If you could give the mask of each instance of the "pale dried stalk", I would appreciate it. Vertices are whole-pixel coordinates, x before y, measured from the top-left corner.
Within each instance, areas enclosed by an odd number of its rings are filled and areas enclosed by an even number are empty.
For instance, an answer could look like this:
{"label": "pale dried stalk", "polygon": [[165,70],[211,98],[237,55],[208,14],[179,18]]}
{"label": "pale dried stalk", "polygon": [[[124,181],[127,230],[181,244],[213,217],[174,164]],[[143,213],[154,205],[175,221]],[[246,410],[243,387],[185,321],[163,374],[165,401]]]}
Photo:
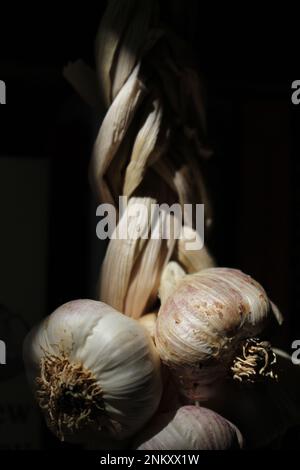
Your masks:
{"label": "pale dried stalk", "polygon": [[[155,204],[155,200],[151,198],[130,198],[127,208],[122,216],[109,244],[101,269],[100,290],[100,299],[123,313],[125,309],[125,303],[131,277],[135,263],[146,244],[150,226],[151,208],[151,204]],[[136,217],[130,216],[136,204],[139,204],[145,208],[145,212],[136,213]],[[140,237],[136,236],[138,226]],[[124,239],[118,238],[123,232]],[[150,217],[145,217],[146,213]]]}
{"label": "pale dried stalk", "polygon": [[149,112],[144,124],[138,132],[135,140],[131,156],[131,158],[126,170],[124,183],[123,194],[130,197],[134,191],[140,184],[145,174],[147,168],[152,162],[158,158],[163,148],[157,148],[158,139],[161,127],[162,115],[162,106],[159,100],[157,98],[153,103],[153,110]]}
{"label": "pale dried stalk", "polygon": [[126,0],[125,2],[121,2],[118,0],[111,0],[103,16],[95,41],[95,59],[99,84],[101,88],[101,93],[106,106],[108,107],[112,101],[111,96],[111,88],[112,90],[111,77],[112,69],[116,53],[123,35],[130,20],[130,16],[132,11],[136,5],[136,0]]}
{"label": "pale dried stalk", "polygon": [[135,116],[124,137],[106,172],[105,177],[115,201],[116,206],[118,203],[118,197],[121,195],[131,197],[145,179],[145,175],[150,166],[162,156],[165,151],[168,144],[168,131],[162,123],[162,109],[160,100],[151,98],[150,99],[142,118],[139,116]]}
{"label": "pale dried stalk", "polygon": [[132,147],[134,141],[136,129],[131,125],[128,130],[109,166],[105,175],[105,179],[109,185],[110,190],[115,202],[117,212],[118,210],[119,197],[124,194],[123,193],[124,176],[128,163],[129,157],[131,153]]}
{"label": "pale dried stalk", "polygon": [[140,57],[141,53],[146,41],[155,0],[143,0],[143,7],[141,8],[135,7],[128,23],[119,48],[114,61],[115,65],[113,69],[112,80],[112,94],[111,99],[113,100],[120,90],[126,81]]}
{"label": "pale dried stalk", "polygon": [[[156,0],[144,0],[142,9],[138,0],[127,0],[121,4],[118,0],[111,0],[101,23],[96,40],[96,54],[97,76],[105,104],[108,110],[97,137],[90,166],[90,177],[93,188],[100,201],[117,205],[118,196],[124,195],[130,197],[129,204],[136,202],[138,198],[131,198],[139,193],[147,197],[138,199],[148,207],[156,198],[154,186],[148,179],[153,178],[152,167],[159,177],[157,188],[163,183],[165,198],[157,197],[160,202],[187,204],[205,202],[209,223],[211,218],[207,193],[196,155],[207,156],[206,148],[202,142],[206,132],[206,124],[201,83],[196,73],[189,64],[184,43],[168,33],[153,28]],[[148,238],[129,239],[125,240],[114,239],[110,241],[101,272],[100,299],[128,315],[138,318],[156,303],[161,273],[173,254],[186,271],[191,272],[215,264],[205,249],[188,253],[182,241],[175,241],[174,233],[169,240]],[[140,223],[145,234],[149,228],[149,220],[131,220],[130,230]],[[169,214],[163,214],[165,222],[172,220],[178,225],[178,220]],[[122,229],[124,222],[121,217],[117,230]],[[194,220],[187,220],[186,225],[194,226]],[[156,90],[163,91],[163,97]],[[164,122],[167,115],[168,123]]]}
{"label": "pale dried stalk", "polygon": [[[160,233],[159,239],[149,238],[145,247],[139,259],[137,259],[136,264],[132,273],[126,298],[124,314],[138,318],[156,303],[161,273],[164,266],[168,261],[173,251],[175,243],[174,233],[176,229],[173,224],[177,225],[177,221],[168,213],[162,212],[161,217],[157,219],[153,227],[154,231],[158,229]],[[162,239],[163,231],[169,226],[172,232],[169,239]]]}
{"label": "pale dried stalk", "polygon": [[177,250],[175,254],[178,261],[187,273],[195,273],[207,268],[213,267],[216,265],[214,260],[204,245],[202,249],[196,250],[189,250],[189,243],[194,242],[199,235],[195,230],[188,226],[184,226],[182,229],[181,236],[178,241],[177,246]]}
{"label": "pale dried stalk", "polygon": [[90,167],[90,177],[92,186],[100,201],[113,203],[113,197],[107,184],[104,178],[108,168],[126,134],[127,131],[143,95],[144,88],[138,77],[139,67],[137,66],[132,73],[130,77],[110,107],[104,119],[100,129],[94,147]]}
{"label": "pale dried stalk", "polygon": [[158,287],[160,276],[160,272],[164,263],[167,253],[166,246],[159,240],[151,240],[150,238],[147,242],[143,252],[135,265],[130,281],[126,298],[124,313],[134,318],[138,318],[149,308],[156,302]]}

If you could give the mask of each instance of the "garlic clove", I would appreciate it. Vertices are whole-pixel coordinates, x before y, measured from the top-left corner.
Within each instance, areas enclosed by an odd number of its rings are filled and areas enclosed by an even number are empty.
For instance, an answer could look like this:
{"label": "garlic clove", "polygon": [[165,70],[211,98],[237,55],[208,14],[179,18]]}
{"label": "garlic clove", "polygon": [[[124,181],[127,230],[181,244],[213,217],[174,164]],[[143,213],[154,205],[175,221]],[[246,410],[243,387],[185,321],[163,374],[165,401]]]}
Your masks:
{"label": "garlic clove", "polygon": [[231,423],[216,413],[207,409],[194,406],[184,406],[175,411],[155,416],[149,425],[139,436],[136,444],[137,450],[223,450],[238,449],[243,446],[243,439],[241,434],[237,428]]}

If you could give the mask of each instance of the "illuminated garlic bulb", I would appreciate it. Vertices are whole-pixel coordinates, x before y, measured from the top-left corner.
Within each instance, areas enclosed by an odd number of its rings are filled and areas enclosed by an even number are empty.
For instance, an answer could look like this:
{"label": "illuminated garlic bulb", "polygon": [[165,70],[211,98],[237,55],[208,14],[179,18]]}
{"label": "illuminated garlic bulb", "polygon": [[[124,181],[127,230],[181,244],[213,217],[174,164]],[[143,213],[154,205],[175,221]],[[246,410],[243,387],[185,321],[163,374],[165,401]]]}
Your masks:
{"label": "illuminated garlic bulb", "polygon": [[138,438],[140,443],[137,448],[141,450],[224,450],[237,449],[243,447],[243,439],[241,434],[237,428],[231,423],[218,414],[210,410],[194,406],[185,406],[180,408],[175,412],[157,415]]}
{"label": "illuminated garlic bulb", "polygon": [[161,307],[157,319],[155,340],[161,359],[171,370],[183,394],[194,400],[204,400],[210,397],[214,392],[218,381],[231,373],[237,381],[255,381],[264,377],[274,377],[272,366],[276,358],[268,343],[262,342],[257,339],[269,319],[272,306],[263,288],[249,276],[237,270],[224,268],[210,268],[193,275],[189,275],[180,280],[174,292]]}
{"label": "illuminated garlic bulb", "polygon": [[135,320],[129,318],[103,303],[89,300],[77,300],[61,306],[30,333],[26,339],[24,349],[24,356],[28,377],[33,387],[38,402],[45,415],[48,426],[60,439],[85,441],[84,437],[90,432],[94,432],[94,439],[110,438],[121,439],[132,435],[145,424],[157,409],[161,395],[160,361],[149,335]]}

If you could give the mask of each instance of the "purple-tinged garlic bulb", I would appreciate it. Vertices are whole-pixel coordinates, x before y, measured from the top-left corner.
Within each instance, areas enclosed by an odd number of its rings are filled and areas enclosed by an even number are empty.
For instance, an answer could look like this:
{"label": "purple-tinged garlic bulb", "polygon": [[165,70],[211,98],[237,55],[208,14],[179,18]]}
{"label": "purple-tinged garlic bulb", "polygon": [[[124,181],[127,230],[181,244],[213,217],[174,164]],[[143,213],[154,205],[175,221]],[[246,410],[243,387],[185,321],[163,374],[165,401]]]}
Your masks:
{"label": "purple-tinged garlic bulb", "polygon": [[170,369],[183,394],[193,400],[206,400],[213,394],[219,381],[230,374],[235,380],[253,382],[263,378],[276,378],[272,368],[277,358],[268,343],[258,339],[273,312],[273,306],[262,286],[249,276],[235,269],[219,268],[210,268],[182,278],[178,283],[175,290],[161,307],[157,318],[155,340],[161,359]]}
{"label": "purple-tinged garlic bulb", "polygon": [[175,412],[168,413],[155,416],[152,421],[141,434],[136,447],[140,450],[223,450],[240,449],[243,445],[243,439],[241,434],[237,428],[231,423],[221,416],[213,411],[205,408],[194,406],[185,406],[180,408]]}

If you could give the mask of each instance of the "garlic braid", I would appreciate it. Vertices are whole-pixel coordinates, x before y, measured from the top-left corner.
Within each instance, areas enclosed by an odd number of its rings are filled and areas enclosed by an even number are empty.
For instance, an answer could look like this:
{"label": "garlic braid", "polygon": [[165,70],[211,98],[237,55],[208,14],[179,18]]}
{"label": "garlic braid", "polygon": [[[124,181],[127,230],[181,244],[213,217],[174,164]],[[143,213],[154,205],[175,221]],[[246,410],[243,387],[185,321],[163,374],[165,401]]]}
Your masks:
{"label": "garlic braid", "polygon": [[[212,217],[210,202],[202,172],[202,166],[211,153],[206,144],[206,123],[201,82],[193,65],[187,45],[180,39],[172,34],[159,23],[159,5],[157,0],[146,0],[142,2],[135,0],[111,0],[102,19],[96,39],[96,76],[106,113],[96,139],[90,165],[90,181],[99,202],[114,204],[117,208],[119,196],[127,196],[129,208],[136,203],[146,205],[166,203],[194,204],[205,203],[205,223],[207,228],[211,225]],[[188,252],[174,234],[168,239],[145,239],[129,240],[111,239],[102,267],[99,285],[99,298],[103,301],[126,314],[138,318],[153,307],[157,301],[160,280],[163,269],[171,258],[179,261],[185,271],[192,272],[215,264],[206,249]],[[162,218],[162,228],[178,223],[172,214],[165,212]],[[83,88],[72,75],[72,65],[64,73],[77,89]],[[149,219],[141,221],[141,230],[149,231]],[[192,219],[185,229],[191,231],[195,228]],[[80,95],[87,96],[86,87]],[[117,230],[123,222],[119,219]]]}

